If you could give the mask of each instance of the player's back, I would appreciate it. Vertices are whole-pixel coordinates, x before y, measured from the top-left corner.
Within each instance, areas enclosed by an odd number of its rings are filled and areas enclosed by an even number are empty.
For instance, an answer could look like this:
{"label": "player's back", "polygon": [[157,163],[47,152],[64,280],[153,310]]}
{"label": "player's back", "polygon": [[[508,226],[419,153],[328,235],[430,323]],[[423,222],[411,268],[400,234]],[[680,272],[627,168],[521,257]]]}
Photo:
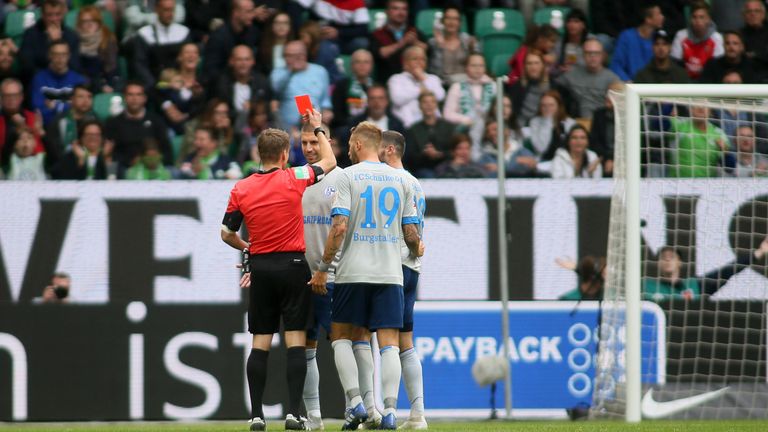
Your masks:
{"label": "player's back", "polygon": [[403,235],[402,224],[419,222],[411,190],[404,171],[394,169],[383,163],[362,162],[346,169],[337,184],[338,191],[332,214],[346,214],[349,218],[347,231],[342,247],[342,256],[336,274],[336,283],[353,283],[402,284],[402,275],[400,242]]}

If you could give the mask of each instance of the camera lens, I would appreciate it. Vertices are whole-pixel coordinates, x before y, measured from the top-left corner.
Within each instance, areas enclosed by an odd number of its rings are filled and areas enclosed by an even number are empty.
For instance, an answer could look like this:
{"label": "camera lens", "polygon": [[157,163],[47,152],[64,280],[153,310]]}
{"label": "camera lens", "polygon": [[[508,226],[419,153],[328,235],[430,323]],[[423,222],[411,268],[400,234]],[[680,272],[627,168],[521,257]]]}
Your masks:
{"label": "camera lens", "polygon": [[54,292],[57,298],[60,299],[64,299],[64,298],[68,297],[69,289],[68,287],[59,286],[55,286],[57,287],[54,287]]}

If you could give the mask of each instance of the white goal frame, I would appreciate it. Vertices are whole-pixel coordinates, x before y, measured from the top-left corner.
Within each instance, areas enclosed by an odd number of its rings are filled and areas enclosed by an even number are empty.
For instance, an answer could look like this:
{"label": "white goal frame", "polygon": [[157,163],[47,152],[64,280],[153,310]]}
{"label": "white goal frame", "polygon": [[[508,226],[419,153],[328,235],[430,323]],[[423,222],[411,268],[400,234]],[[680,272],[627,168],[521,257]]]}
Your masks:
{"label": "white goal frame", "polygon": [[627,84],[624,91],[624,100],[626,128],[624,136],[626,148],[625,201],[626,205],[625,218],[625,252],[626,340],[625,346],[626,360],[626,402],[625,421],[631,423],[641,422],[641,361],[641,254],[640,209],[641,151],[641,127],[642,97],[668,98],[673,97],[721,97],[768,98],[768,85],[748,84]]}

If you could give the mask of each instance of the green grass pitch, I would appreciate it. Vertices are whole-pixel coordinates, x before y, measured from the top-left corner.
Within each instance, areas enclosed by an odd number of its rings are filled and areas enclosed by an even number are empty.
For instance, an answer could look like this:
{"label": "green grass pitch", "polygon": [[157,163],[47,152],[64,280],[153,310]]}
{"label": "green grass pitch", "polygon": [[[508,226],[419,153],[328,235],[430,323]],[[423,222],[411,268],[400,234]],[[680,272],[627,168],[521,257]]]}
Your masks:
{"label": "green grass pitch", "polygon": [[[599,422],[535,421],[484,421],[468,422],[432,421],[430,425],[430,431],[463,431],[470,432],[503,431],[526,432],[651,432],[684,432],[688,431],[699,432],[727,431],[740,432],[768,432],[768,421],[753,421],[723,420],[721,421],[646,421],[639,424],[631,425],[620,422]],[[100,423],[15,424],[11,423],[0,423],[0,430],[15,430],[27,432],[78,432],[82,431],[137,432],[141,431],[176,432],[188,431],[235,432],[248,430],[247,422],[212,422],[190,423],[156,422],[126,423]],[[268,424],[268,431],[283,431],[282,421],[273,421]],[[325,429],[331,431],[340,430],[340,422],[328,421]]]}

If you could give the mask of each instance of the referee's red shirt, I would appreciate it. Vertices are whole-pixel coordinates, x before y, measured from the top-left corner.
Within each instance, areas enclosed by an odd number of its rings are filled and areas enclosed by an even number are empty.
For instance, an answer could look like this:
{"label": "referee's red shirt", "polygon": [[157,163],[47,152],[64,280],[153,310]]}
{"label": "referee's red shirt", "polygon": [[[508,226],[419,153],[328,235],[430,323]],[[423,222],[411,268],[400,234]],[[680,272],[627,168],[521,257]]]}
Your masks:
{"label": "referee's red shirt", "polygon": [[240,221],[244,221],[249,234],[250,254],[261,254],[277,252],[306,252],[302,207],[302,196],[306,188],[319,180],[314,166],[305,165],[288,169],[277,169],[263,173],[255,173],[237,182],[231,192],[226,212],[224,225],[232,231],[239,230]]}

